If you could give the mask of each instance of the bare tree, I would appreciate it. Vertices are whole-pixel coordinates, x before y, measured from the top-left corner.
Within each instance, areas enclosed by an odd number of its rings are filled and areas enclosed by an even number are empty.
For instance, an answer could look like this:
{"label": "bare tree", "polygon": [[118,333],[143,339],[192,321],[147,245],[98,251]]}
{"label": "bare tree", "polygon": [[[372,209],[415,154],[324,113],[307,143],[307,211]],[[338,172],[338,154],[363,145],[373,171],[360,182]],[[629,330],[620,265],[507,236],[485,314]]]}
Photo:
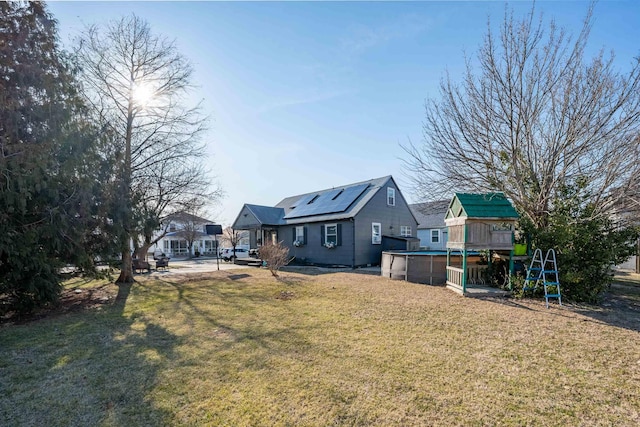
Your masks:
{"label": "bare tree", "polygon": [[427,200],[451,195],[451,191],[503,191],[535,226],[544,227],[553,204],[567,185],[578,188],[595,208],[593,215],[610,214],[621,202],[640,189],[640,149],[638,135],[640,124],[640,61],[635,58],[627,74],[618,73],[612,53],[607,55],[602,51],[590,60],[584,57],[592,22],[593,5],[588,10],[582,30],[574,40],[552,21],[546,29],[541,17],[536,20],[534,7],[522,21],[515,21],[512,13],[507,8],[499,36],[495,34],[489,22],[487,35],[475,61],[468,59],[464,79],[458,84],[447,74],[440,84],[440,99],[427,100],[423,143],[405,145],[407,173],[413,179],[417,193]]}
{"label": "bare tree", "polygon": [[192,256],[192,250],[195,242],[204,235],[204,225],[210,221],[206,221],[198,215],[201,212],[197,209],[189,213],[184,213],[180,215],[181,219],[181,228],[176,235],[186,241],[190,259]]}
{"label": "bare tree", "polygon": [[130,240],[143,235],[146,248],[152,245],[149,230],[159,227],[163,217],[169,213],[191,208],[210,194],[205,172],[201,163],[203,148],[200,138],[205,129],[205,123],[198,106],[191,108],[185,107],[185,96],[190,86],[192,68],[172,41],[152,34],[148,23],[135,16],[129,16],[110,23],[104,27],[92,26],[80,38],[77,54],[81,67],[86,96],[99,121],[115,135],[113,143],[118,156],[113,160],[119,164],[117,181],[120,204],[114,218],[121,230],[119,237],[122,255],[122,270],[117,282],[122,283],[132,282]]}
{"label": "bare tree", "polygon": [[274,277],[278,278],[279,276],[278,271],[284,266],[288,265],[293,259],[289,257],[289,248],[280,241],[276,244],[271,243],[264,245],[260,248],[260,258],[266,262],[266,266]]}
{"label": "bare tree", "polygon": [[242,237],[241,232],[230,227],[228,227],[223,230],[223,235],[222,239],[232,246],[233,250],[233,255],[235,259],[236,256],[236,249]]}

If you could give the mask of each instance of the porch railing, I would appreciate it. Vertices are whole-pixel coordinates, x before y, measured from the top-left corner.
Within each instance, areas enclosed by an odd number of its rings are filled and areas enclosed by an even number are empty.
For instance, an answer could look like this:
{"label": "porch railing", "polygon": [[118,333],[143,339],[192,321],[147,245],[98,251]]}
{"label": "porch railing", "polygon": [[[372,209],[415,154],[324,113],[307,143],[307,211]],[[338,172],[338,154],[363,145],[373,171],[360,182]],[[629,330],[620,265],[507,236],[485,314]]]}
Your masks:
{"label": "porch railing", "polygon": [[446,266],[447,280],[447,284],[462,288],[463,269],[450,266]]}
{"label": "porch railing", "polygon": [[[481,265],[467,266],[467,285],[472,284],[480,285],[484,283],[483,272],[488,267]],[[462,288],[463,284],[463,270],[464,269],[450,266],[446,266],[447,274],[447,284]]]}

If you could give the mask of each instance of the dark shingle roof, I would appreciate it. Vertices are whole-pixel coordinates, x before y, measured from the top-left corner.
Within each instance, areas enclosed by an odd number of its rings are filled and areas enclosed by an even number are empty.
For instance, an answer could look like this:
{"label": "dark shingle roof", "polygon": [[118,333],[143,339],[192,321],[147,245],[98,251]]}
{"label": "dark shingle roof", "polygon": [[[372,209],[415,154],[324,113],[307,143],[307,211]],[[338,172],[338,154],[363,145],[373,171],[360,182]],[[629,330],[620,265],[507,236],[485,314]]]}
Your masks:
{"label": "dark shingle roof", "polygon": [[194,215],[189,213],[183,212],[179,212],[168,215],[166,219],[170,221],[173,221],[182,223],[193,222],[193,223],[214,224],[215,222],[211,220]]}
{"label": "dark shingle roof", "polygon": [[409,206],[418,222],[418,229],[427,229],[442,228],[446,227],[445,220],[446,213],[449,206],[450,200],[438,200],[440,201],[435,201],[413,204]]}
{"label": "dark shingle roof", "polygon": [[[394,179],[390,176],[378,178],[314,192],[288,197],[280,201],[275,207],[247,204],[242,208],[250,211],[255,217],[259,224],[266,225],[279,225],[326,221],[336,221],[355,217],[360,211],[379,191]],[[234,228],[238,223],[238,217],[234,223]]]}
{"label": "dark shingle roof", "polygon": [[[311,221],[324,221],[345,219],[354,217],[388,181],[394,179],[390,176],[383,177],[341,186],[288,197],[279,202],[276,207],[284,209],[283,223],[290,224],[301,223]],[[307,203],[317,195],[317,201],[321,201],[325,199],[333,200],[335,196],[335,201],[339,202],[341,197],[345,197],[349,198],[346,204],[337,209],[333,209],[319,210],[303,216],[296,216],[294,212],[300,208],[299,203]]]}
{"label": "dark shingle roof", "polygon": [[259,205],[245,204],[245,205],[253,214],[260,223],[264,225],[279,225],[284,223],[284,209],[276,207],[263,206]]}

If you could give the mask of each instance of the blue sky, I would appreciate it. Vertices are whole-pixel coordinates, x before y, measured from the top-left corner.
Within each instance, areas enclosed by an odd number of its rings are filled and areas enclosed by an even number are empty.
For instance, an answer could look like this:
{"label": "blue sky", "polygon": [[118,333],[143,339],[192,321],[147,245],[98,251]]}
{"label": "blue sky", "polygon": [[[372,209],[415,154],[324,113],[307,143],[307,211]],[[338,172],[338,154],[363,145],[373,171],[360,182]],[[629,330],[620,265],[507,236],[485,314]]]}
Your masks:
{"label": "blue sky", "polygon": [[[178,46],[194,66],[194,102],[202,100],[205,113],[212,118],[206,140],[208,156],[207,161],[227,195],[211,216],[223,225],[232,224],[243,203],[274,205],[285,197],[392,174],[411,203],[415,201],[403,172],[401,143],[421,141],[425,98],[438,97],[438,83],[446,71],[459,82],[465,54],[473,58],[485,35],[489,16],[494,28],[503,20],[505,3],[497,1],[401,2],[49,2],[48,6],[57,21],[64,46],[86,26],[134,13],[148,21],[154,31],[175,40]],[[614,50],[621,71],[625,71],[633,58],[640,55],[640,1],[600,1],[596,6],[590,46],[592,53],[600,49]],[[538,1],[536,9],[576,35],[589,5],[587,1]],[[509,2],[518,16],[529,11],[531,2]]]}

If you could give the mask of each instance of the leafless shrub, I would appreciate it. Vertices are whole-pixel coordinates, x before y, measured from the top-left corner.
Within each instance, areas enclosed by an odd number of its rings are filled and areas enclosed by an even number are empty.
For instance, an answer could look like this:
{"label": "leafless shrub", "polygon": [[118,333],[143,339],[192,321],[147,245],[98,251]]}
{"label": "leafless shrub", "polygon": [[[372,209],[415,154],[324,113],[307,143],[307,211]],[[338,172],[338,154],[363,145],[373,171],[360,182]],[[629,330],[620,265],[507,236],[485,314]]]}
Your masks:
{"label": "leafless shrub", "polygon": [[259,253],[262,260],[266,262],[266,266],[274,277],[279,278],[278,270],[282,267],[287,265],[293,258],[289,258],[289,249],[281,241],[276,244],[268,244],[261,247]]}

